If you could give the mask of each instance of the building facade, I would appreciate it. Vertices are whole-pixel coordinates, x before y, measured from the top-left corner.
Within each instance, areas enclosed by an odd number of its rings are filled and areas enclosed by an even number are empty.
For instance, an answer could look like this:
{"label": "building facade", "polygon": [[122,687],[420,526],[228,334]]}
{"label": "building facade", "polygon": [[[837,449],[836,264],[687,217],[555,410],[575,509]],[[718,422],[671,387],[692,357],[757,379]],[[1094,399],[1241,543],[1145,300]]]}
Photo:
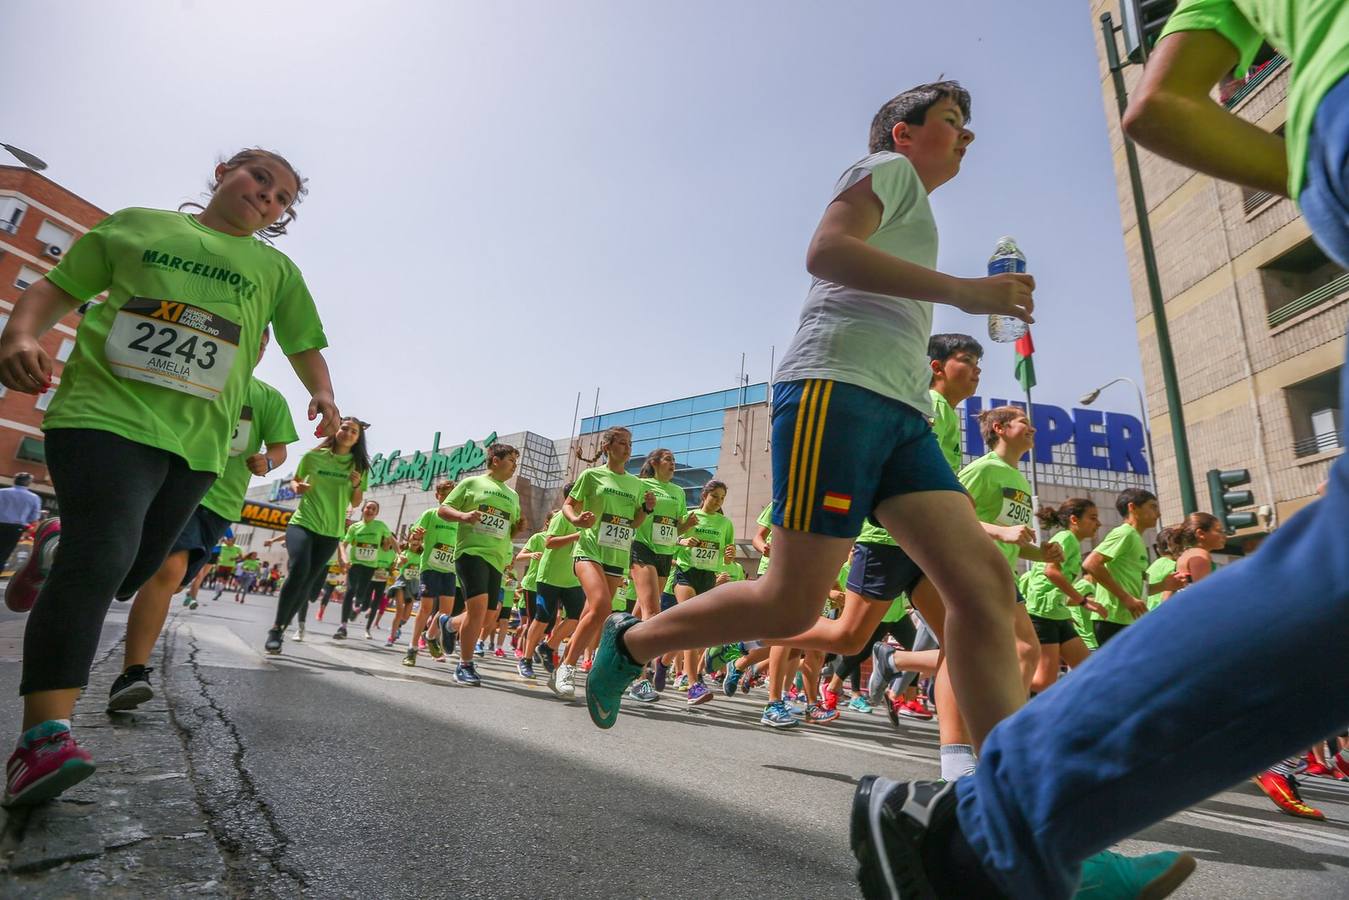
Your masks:
{"label": "building facade", "polygon": [[[21,292],[55,266],[77,238],[106,217],[107,213],[40,174],[26,168],[0,165],[0,329],[6,322]],[[12,485],[14,473],[25,471],[35,476],[30,488],[43,496],[45,504],[55,498],[45,459],[44,440],[40,425],[55,389],[36,396],[0,388],[0,485]],[[74,338],[82,315],[74,310],[62,318],[40,341],[54,362],[53,385],[59,384],[64,363],[74,348]]]}
{"label": "building facade", "polygon": [[[1318,249],[1295,204],[1286,198],[1225,183],[1191,171],[1139,148],[1138,157],[1178,377],[1181,403],[1201,508],[1209,506],[1202,475],[1207,469],[1249,469],[1257,507],[1269,507],[1269,526],[1275,526],[1314,499],[1333,459],[1344,452],[1340,437],[1342,402],[1337,393],[1349,313],[1349,276]],[[1100,68],[1105,119],[1113,152],[1124,242],[1130,268],[1138,339],[1146,382],[1163,510],[1179,508],[1180,491],[1169,415],[1115,97],[1099,28],[1093,28]],[[1235,114],[1269,132],[1281,133],[1287,116],[1289,62],[1267,47],[1246,79],[1221,84],[1214,97]],[[1119,0],[1090,0],[1093,25],[1107,11],[1120,21]],[[1130,65],[1124,74],[1130,91],[1137,85],[1142,68]]]}

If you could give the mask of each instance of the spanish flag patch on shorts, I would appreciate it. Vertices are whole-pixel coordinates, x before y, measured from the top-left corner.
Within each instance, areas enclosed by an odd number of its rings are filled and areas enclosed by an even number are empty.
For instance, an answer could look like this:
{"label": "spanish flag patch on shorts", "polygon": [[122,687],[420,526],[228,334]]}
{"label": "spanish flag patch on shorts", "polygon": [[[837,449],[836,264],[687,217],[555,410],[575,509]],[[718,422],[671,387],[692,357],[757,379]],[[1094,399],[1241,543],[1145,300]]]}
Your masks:
{"label": "spanish flag patch on shorts", "polygon": [[822,501],[822,505],[825,511],[840,514],[847,514],[851,507],[852,499],[850,495],[845,495],[832,492],[826,492]]}

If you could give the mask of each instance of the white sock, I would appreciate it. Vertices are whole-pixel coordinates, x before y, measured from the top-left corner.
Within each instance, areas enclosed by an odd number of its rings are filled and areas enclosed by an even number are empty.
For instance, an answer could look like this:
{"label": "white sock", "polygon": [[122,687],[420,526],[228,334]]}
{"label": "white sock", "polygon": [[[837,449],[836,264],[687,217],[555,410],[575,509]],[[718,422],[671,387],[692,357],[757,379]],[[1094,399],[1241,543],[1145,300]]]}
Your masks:
{"label": "white sock", "polygon": [[952,744],[940,746],[941,776],[943,780],[950,782],[972,774],[977,766],[972,746],[964,744]]}

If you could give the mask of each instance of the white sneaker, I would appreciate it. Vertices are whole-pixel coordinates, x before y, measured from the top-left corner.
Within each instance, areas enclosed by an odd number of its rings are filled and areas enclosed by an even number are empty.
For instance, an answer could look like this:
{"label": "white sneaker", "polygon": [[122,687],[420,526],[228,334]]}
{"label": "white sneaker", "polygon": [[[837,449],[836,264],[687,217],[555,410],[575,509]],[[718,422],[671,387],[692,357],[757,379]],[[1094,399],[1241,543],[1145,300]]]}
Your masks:
{"label": "white sneaker", "polygon": [[305,638],[305,626],[301,624],[296,627],[292,640],[295,642],[303,642]]}
{"label": "white sneaker", "polygon": [[554,693],[559,697],[570,698],[575,697],[575,666],[560,663],[557,667],[555,674],[555,682],[553,686]]}
{"label": "white sneaker", "polygon": [[364,633],[365,640],[371,640],[373,636],[370,630],[367,628]]}

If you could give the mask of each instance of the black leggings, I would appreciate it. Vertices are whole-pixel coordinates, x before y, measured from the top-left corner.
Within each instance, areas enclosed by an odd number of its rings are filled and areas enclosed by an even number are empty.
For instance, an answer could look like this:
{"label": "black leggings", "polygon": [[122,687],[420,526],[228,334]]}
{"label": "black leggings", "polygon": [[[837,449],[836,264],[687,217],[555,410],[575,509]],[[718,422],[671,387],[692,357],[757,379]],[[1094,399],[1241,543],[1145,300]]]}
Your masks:
{"label": "black leggings", "polygon": [[369,606],[372,593],[376,594],[378,600],[382,600],[385,583],[372,580],[375,568],[359,564],[353,564],[349,567],[347,584],[342,606],[342,625],[356,620],[359,611],[363,611]]}
{"label": "black leggings", "polygon": [[286,534],[289,576],[282,588],[278,601],[274,627],[284,629],[299,611],[315,594],[339,541],[338,537],[330,537],[316,534],[301,526],[292,524],[287,527]]}
{"label": "black leggings", "polygon": [[51,571],[28,618],[25,635],[20,693],[85,687],[112,597],[130,597],[157,571],[215,477],[214,473],[194,471],[177,455],[96,429],[53,429],[47,433],[45,450],[61,513],[61,534]]}
{"label": "black leggings", "polygon": [[858,654],[847,656],[834,672],[842,680],[851,680],[851,689],[856,692],[861,691],[860,673],[862,663],[869,659],[875,644],[885,638],[887,634],[892,635],[906,648],[912,648],[914,644],[915,629],[910,619],[906,616],[900,620],[879,623],[862,650]]}

